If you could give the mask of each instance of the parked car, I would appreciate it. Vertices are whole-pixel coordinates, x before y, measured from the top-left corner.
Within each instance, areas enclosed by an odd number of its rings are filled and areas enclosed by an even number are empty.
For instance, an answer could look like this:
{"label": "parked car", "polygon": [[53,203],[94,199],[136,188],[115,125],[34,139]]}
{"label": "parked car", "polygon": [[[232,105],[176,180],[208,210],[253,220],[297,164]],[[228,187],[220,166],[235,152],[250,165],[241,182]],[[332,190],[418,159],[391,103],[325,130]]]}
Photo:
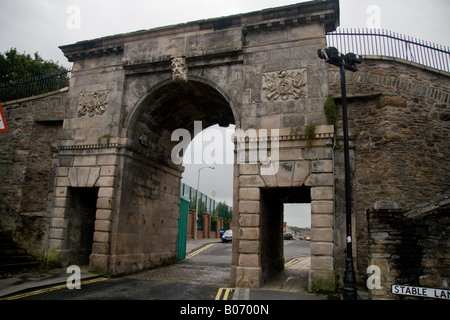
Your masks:
{"label": "parked car", "polygon": [[285,240],[293,240],[293,237],[291,233],[284,233],[283,238]]}
{"label": "parked car", "polygon": [[222,237],[222,243],[231,242],[232,242],[232,230],[229,230],[225,231],[225,232]]}

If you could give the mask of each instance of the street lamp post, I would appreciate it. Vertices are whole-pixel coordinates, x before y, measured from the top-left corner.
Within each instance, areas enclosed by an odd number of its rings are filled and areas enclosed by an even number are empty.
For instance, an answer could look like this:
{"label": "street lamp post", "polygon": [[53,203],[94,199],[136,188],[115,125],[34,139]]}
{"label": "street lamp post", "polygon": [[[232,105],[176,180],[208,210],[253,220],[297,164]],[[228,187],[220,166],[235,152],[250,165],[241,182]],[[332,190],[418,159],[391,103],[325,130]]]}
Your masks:
{"label": "street lamp post", "polygon": [[357,300],[357,290],[355,286],[355,274],[353,265],[352,250],[351,221],[351,187],[349,146],[348,129],[347,103],[346,96],[346,88],[345,71],[346,69],[354,72],[357,71],[356,64],[360,64],[362,60],[360,56],[350,53],[344,56],[334,47],[329,47],[324,49],[318,50],[318,54],[319,58],[324,59],[326,62],[339,67],[341,72],[341,85],[343,124],[344,144],[345,185],[346,215],[346,257],[343,296],[344,300]]}
{"label": "street lamp post", "polygon": [[195,218],[196,216],[195,223],[195,227],[194,238],[196,241],[197,237],[197,227],[198,215],[199,199],[199,195],[200,177],[200,171],[207,168],[214,169],[216,168],[213,166],[207,166],[209,167],[205,167],[198,169],[198,178],[196,194],[196,211]]}

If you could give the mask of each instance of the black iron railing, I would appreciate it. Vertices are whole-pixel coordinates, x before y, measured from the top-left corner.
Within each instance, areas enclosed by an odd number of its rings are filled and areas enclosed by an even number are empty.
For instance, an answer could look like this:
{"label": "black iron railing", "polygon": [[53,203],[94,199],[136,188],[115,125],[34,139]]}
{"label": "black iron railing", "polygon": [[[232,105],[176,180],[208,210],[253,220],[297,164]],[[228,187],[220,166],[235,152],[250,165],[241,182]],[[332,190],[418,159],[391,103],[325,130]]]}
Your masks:
{"label": "black iron railing", "polygon": [[398,58],[416,63],[443,71],[450,72],[450,48],[440,45],[403,35],[383,29],[365,29],[339,28],[335,32],[327,33],[327,45],[331,47],[336,47],[338,51],[344,53],[351,52],[365,56],[382,56]]}
{"label": "black iron railing", "polygon": [[70,86],[69,85],[71,70],[68,70],[55,74],[50,75],[38,76],[32,78],[16,81],[12,83],[0,86],[0,101],[4,102],[38,95],[43,94],[60,89]]}

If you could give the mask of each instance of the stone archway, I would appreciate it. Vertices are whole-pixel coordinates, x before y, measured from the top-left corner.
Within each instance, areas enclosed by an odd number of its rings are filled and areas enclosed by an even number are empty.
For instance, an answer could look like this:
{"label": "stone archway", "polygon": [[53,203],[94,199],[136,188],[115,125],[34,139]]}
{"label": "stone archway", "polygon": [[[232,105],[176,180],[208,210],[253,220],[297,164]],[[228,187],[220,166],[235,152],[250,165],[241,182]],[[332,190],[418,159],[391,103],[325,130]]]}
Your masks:
{"label": "stone archway", "polygon": [[[239,15],[194,22],[85,41],[61,47],[67,57],[74,63],[63,128],[57,156],[58,165],[51,207],[52,212],[47,260],[64,264],[69,250],[67,239],[68,216],[67,211],[68,187],[98,188],[90,268],[114,275],[134,272],[172,262],[176,259],[176,236],[182,166],[172,161],[171,152],[178,142],[171,139],[174,130],[183,128],[192,136],[195,131],[194,121],[202,120],[204,129],[215,123],[223,124],[234,123],[237,129],[249,134],[252,130],[262,135],[238,148],[234,165],[233,222],[234,232],[231,285],[257,287],[264,282],[270,261],[262,250],[266,251],[261,217],[264,210],[261,195],[263,188],[292,188],[309,187],[312,211],[312,250],[310,280],[311,288],[323,289],[324,278],[334,286],[334,180],[333,147],[334,127],[329,125],[323,111],[328,89],[327,66],[317,56],[317,50],[326,46],[325,32],[335,29],[338,19],[338,1],[332,0],[319,2],[315,1]],[[266,167],[267,161],[244,162],[254,154],[253,142],[267,146],[267,156],[275,166]],[[279,157],[275,159],[273,143],[279,145]]]}
{"label": "stone archway", "polygon": [[233,124],[235,121],[229,101],[218,90],[207,84],[195,80],[193,81],[167,81],[151,89],[135,108],[126,123],[127,145],[126,152],[121,156],[120,167],[121,176],[118,187],[119,199],[118,197],[119,209],[113,226],[114,234],[111,243],[112,249],[109,269],[114,274],[128,273],[161,265],[176,262],[176,242],[179,212],[182,165],[173,162],[171,151],[180,141],[172,141],[172,133],[178,129],[187,130],[193,139],[195,121],[202,121],[204,127],[216,124]]}

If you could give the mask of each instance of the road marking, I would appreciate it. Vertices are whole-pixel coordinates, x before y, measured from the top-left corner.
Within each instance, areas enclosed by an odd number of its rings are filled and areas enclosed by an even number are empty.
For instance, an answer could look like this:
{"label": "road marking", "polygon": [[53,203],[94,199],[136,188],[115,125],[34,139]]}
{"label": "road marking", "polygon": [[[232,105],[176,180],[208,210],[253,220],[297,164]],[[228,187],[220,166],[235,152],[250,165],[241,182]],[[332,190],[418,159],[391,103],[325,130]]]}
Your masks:
{"label": "road marking", "polygon": [[235,288],[234,294],[232,300],[249,300],[250,293],[250,289],[248,288]]}
{"label": "road marking", "polygon": [[300,257],[293,259],[286,263],[285,263],[284,267],[287,268],[292,266],[293,265],[294,265],[299,262],[307,258],[308,257]]}
{"label": "road marking", "polygon": [[[228,297],[230,293],[234,291],[234,288],[219,288],[219,289],[216,295],[215,300],[228,300]],[[223,296],[222,298],[222,294],[223,292]]]}
{"label": "road marking", "polygon": [[[44,293],[58,290],[62,289],[67,288],[67,284],[63,284],[65,285],[60,285],[29,292],[0,299],[1,300],[15,300],[24,298]],[[99,277],[101,278],[98,278],[82,281],[79,283],[82,285],[94,283],[107,280],[109,279],[107,278]]]}
{"label": "road marking", "polygon": [[211,243],[193,252],[186,256],[187,257],[183,260],[186,260],[193,257],[194,256],[211,247],[215,245],[217,243]]}

